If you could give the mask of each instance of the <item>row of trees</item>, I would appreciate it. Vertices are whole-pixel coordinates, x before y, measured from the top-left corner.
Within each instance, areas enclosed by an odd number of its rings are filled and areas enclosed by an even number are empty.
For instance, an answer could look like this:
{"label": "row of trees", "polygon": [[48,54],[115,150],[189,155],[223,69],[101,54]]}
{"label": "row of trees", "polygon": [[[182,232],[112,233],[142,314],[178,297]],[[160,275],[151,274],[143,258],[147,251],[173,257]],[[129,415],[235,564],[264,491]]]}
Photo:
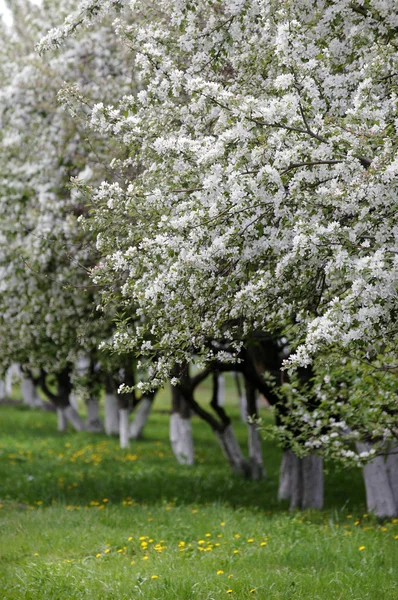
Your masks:
{"label": "row of trees", "polygon": [[[398,185],[397,122],[398,24],[394,1],[304,0],[206,1],[114,1],[56,2],[39,8],[21,0],[10,4],[15,16],[13,29],[2,32],[7,42],[1,49],[1,225],[0,359],[4,370],[17,361],[57,405],[64,416],[79,424],[69,398],[73,386],[84,393],[95,423],[99,386],[119,402],[122,445],[126,442],[128,409],[142,400],[142,413],[148,415],[155,389],[171,380],[173,392],[171,438],[178,457],[189,462],[194,458],[188,416],[194,411],[212,426],[235,472],[260,477],[263,471],[257,425],[249,423],[249,465],[242,456],[228,416],[218,400],[218,373],[231,370],[243,373],[249,415],[257,417],[256,396],[260,391],[275,408],[276,424],[272,431],[284,448],[280,495],[292,499],[292,506],[322,506],[322,455],[347,464],[363,464],[369,509],[383,516],[398,513],[397,388],[397,311],[398,255],[396,212]],[[212,414],[196,401],[194,390],[206,376],[213,376]],[[85,371],[76,368],[80,356],[89,357]]]}

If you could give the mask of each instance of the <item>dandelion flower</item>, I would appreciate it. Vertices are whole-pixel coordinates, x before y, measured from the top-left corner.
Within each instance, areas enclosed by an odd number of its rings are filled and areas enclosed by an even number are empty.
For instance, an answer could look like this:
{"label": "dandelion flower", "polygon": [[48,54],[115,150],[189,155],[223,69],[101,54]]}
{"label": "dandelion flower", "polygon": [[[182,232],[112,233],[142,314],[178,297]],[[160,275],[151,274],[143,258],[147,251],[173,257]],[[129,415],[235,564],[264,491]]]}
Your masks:
{"label": "dandelion flower", "polygon": [[226,592],[228,594],[230,594],[234,591],[232,589],[228,589]]}
{"label": "dandelion flower", "polygon": [[218,575],[224,574],[224,571],[222,570],[218,570],[217,572],[217,576]]}
{"label": "dandelion flower", "polygon": [[359,549],[361,551],[363,551],[365,548],[365,546],[360,546]]}
{"label": "dandelion flower", "polygon": [[155,575],[155,574],[151,576],[151,579],[157,579],[158,577],[158,575]]}

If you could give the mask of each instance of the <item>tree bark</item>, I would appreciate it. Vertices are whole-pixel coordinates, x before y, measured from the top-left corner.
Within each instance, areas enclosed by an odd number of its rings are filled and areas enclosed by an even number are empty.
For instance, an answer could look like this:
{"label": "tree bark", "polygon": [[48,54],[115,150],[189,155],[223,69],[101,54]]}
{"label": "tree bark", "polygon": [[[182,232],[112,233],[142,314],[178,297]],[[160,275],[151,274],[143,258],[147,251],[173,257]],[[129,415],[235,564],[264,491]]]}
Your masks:
{"label": "tree bark", "polygon": [[310,455],[303,458],[297,457],[291,449],[284,450],[280,471],[280,478],[278,494],[278,500],[290,500],[290,510],[299,509],[303,510],[310,509],[322,509],[323,505],[324,486],[323,477],[323,461],[321,457],[317,455]]}
{"label": "tree bark", "polygon": [[396,515],[398,515],[398,445],[396,445],[391,448],[389,453],[387,457],[386,463],[387,471],[391,489],[393,494],[396,510]]}
{"label": "tree bark", "polygon": [[224,406],[225,402],[225,377],[223,373],[219,373],[218,376],[218,405],[222,407]]}
{"label": "tree bark", "polygon": [[[363,472],[366,494],[367,510],[374,513],[378,517],[383,518],[397,516],[397,509],[390,480],[391,471],[387,469],[387,462],[383,456],[376,456],[363,467]],[[356,445],[358,453],[370,451],[371,444],[359,442]]]}
{"label": "tree bark", "polygon": [[102,422],[99,415],[99,400],[92,398],[87,399],[87,425],[86,429],[90,432],[103,432],[103,427]]}
{"label": "tree bark", "polygon": [[118,402],[115,392],[106,391],[105,396],[105,417],[104,421],[105,427],[105,431],[107,435],[119,435],[119,411]]}
{"label": "tree bark", "polygon": [[21,381],[21,390],[24,404],[32,408],[38,407],[40,404],[40,399],[38,398],[35,386],[32,380],[28,377],[23,377]]}
{"label": "tree bark", "polygon": [[251,469],[249,465],[244,457],[231,425],[228,425],[222,432],[218,431],[214,431],[219,442],[224,455],[228,461],[234,474],[245,477],[249,477]]}
{"label": "tree bark", "polygon": [[82,431],[86,429],[86,426],[84,422],[76,410],[69,404],[69,405],[64,408],[63,409],[64,414],[68,421],[74,428],[77,431]]}
{"label": "tree bark", "polygon": [[256,423],[248,423],[248,440],[249,458],[251,470],[251,478],[254,480],[259,480],[264,478],[266,473],[264,467],[262,454],[261,439],[258,427]]}
{"label": "tree bark", "polygon": [[61,408],[57,408],[57,427],[58,431],[63,433],[66,432],[67,428],[67,419],[65,413],[65,409]]}
{"label": "tree bark", "polygon": [[190,409],[181,392],[179,386],[172,386],[172,412],[170,418],[170,439],[172,450],[179,464],[194,465],[194,448],[190,418]]}
{"label": "tree bark", "polygon": [[129,434],[131,439],[136,440],[141,439],[143,432],[145,426],[147,422],[152,408],[153,402],[153,397],[143,397],[136,411],[134,420],[131,424]]}
{"label": "tree bark", "polygon": [[[257,480],[265,477],[265,472],[262,454],[261,440],[257,424],[254,422],[249,422],[247,419],[249,459],[251,470],[251,475],[252,479]],[[245,378],[245,386],[248,416],[255,421],[258,417],[257,400],[257,393],[256,389],[249,379]]]}
{"label": "tree bark", "polygon": [[119,430],[120,448],[124,449],[129,447],[129,410],[125,408],[121,408],[119,411]]}

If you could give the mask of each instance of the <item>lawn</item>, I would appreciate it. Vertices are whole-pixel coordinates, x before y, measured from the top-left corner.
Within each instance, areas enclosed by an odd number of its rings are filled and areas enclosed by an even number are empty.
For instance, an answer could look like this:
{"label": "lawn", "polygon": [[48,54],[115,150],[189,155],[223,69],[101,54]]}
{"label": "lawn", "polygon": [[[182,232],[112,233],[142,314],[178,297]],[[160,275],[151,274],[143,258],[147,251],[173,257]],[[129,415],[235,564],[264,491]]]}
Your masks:
{"label": "lawn", "polygon": [[[269,440],[263,444],[268,479],[260,482],[242,481],[231,475],[215,439],[207,425],[194,417],[193,422],[197,463],[193,468],[176,465],[169,446],[167,405],[164,396],[156,404],[142,441],[132,443],[130,450],[120,450],[116,439],[99,434],[57,433],[55,414],[21,408],[0,406],[0,598],[34,600],[128,599],[163,600],[215,600],[226,598],[352,600],[396,600],[398,596],[398,520],[380,523],[365,511],[364,490],[360,472],[355,470],[337,472],[330,466],[327,472],[325,510],[320,513],[290,513],[276,501],[280,452]],[[245,426],[239,422],[237,409],[232,405],[231,410],[240,440],[245,441]]]}

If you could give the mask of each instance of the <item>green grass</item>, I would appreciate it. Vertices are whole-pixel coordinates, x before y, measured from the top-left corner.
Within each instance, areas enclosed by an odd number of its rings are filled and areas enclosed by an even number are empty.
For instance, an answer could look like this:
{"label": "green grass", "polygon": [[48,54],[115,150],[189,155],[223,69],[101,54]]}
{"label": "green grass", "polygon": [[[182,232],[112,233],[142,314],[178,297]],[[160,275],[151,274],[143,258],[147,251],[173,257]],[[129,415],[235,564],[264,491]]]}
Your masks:
{"label": "green grass", "polygon": [[[183,467],[176,464],[169,447],[167,405],[162,397],[155,407],[143,441],[132,443],[129,450],[120,450],[116,439],[85,433],[56,433],[56,415],[14,407],[0,407],[0,598],[9,599],[79,600],[84,599],[206,600],[228,598],[366,600],[396,600],[398,596],[398,522],[380,523],[365,512],[363,484],[358,470],[337,472],[330,468],[326,476],[325,511],[288,514],[285,505],[279,507],[276,498],[280,452],[270,441],[263,444],[268,479],[261,482],[243,481],[232,476],[209,428],[197,419],[193,419],[197,464],[193,467]],[[240,440],[245,443],[245,426],[239,423],[237,410],[231,408]]]}

